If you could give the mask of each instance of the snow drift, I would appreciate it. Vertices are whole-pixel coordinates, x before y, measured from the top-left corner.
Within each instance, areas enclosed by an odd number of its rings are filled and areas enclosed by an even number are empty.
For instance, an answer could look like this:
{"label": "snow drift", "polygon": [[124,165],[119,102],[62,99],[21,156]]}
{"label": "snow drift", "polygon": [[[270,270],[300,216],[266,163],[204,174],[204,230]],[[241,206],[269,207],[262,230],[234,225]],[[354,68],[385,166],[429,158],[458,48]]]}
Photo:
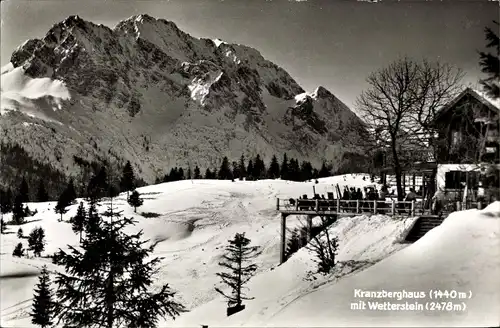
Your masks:
{"label": "snow drift", "polygon": [[[276,298],[274,303],[261,303],[261,299],[267,299],[266,281],[262,281],[259,289],[250,289],[256,300],[247,304],[251,309],[213,323],[214,326],[299,326],[303,327],[324,326],[358,327],[363,326],[399,327],[406,326],[476,326],[485,327],[498,326],[500,322],[500,235],[500,202],[495,202],[482,211],[472,210],[452,213],[440,226],[432,230],[415,243],[363,271],[337,281],[330,282],[316,288],[304,281],[303,293],[290,300]],[[283,281],[296,272],[291,263],[285,263],[282,270],[275,270],[276,280]],[[190,316],[196,315],[201,323],[210,317],[212,312],[194,311]],[[406,309],[388,310],[384,303],[408,305]],[[383,297],[378,292],[401,292],[398,298]],[[370,309],[377,301],[383,307],[376,310]],[[363,292],[377,292],[367,297],[362,297]],[[222,305],[216,310],[221,311]]]}

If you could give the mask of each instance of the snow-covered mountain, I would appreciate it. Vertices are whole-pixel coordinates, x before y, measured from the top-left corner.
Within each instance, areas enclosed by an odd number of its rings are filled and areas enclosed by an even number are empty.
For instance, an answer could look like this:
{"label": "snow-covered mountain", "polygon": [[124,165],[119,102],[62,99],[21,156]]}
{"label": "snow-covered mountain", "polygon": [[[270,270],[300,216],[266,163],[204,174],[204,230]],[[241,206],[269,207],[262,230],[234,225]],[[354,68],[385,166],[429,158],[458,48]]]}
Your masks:
{"label": "snow-covered mountain", "polygon": [[20,145],[32,157],[65,173],[75,174],[75,160],[122,162],[130,160],[141,177],[150,182],[173,166],[215,168],[224,155],[234,161],[242,155],[253,156],[259,153],[267,162],[273,154],[280,156],[285,153],[300,160],[307,159],[318,167],[323,160],[332,161],[334,168],[345,151],[357,151],[349,147],[363,131],[361,121],[347,106],[323,87],[318,87],[313,93],[307,94],[286,71],[266,59],[255,49],[242,45],[215,40],[195,38],[182,31],[172,22],[143,15],[137,15],[118,23],[113,29],[86,21],[76,15],[54,25],[43,38],[29,40],[15,50],[8,65],[1,71],[1,142]]}

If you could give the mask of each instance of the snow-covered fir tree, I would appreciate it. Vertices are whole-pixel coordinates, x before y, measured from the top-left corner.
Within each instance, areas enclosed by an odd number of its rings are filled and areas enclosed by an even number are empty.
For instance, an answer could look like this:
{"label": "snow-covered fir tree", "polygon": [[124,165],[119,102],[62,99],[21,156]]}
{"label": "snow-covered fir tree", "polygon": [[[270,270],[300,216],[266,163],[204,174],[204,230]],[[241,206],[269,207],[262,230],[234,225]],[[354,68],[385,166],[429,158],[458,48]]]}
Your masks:
{"label": "snow-covered fir tree", "polygon": [[76,215],[71,219],[72,229],[74,232],[79,234],[79,239],[81,243],[82,240],[82,234],[84,230],[85,226],[86,214],[83,202],[80,202]]}
{"label": "snow-covered fir tree", "polygon": [[95,222],[92,229],[87,230],[80,247],[69,246],[69,251],[60,250],[55,256],[55,262],[64,267],[66,273],[60,273],[56,276],[58,309],[56,315],[59,323],[74,327],[155,327],[159,316],[169,316],[174,318],[186,310],[184,306],[175,300],[175,294],[167,284],[163,286],[156,292],[151,291],[160,258],[149,259],[155,246],[145,247],[146,241],[141,241],[142,233],[128,234],[123,231],[135,223],[131,218],[122,217],[111,208],[108,211],[110,218],[105,220],[89,209],[89,214],[94,216]]}
{"label": "snow-covered fir tree", "polygon": [[232,240],[228,241],[229,245],[225,249],[225,254],[222,256],[223,260],[218,264],[229,272],[223,272],[217,273],[217,276],[221,278],[221,281],[231,289],[230,295],[219,288],[215,288],[216,291],[225,297],[228,301],[228,307],[240,307],[243,300],[249,300],[254,299],[244,296],[243,287],[250,279],[254,274],[257,268],[256,264],[248,263],[254,259],[259,248],[258,246],[249,246],[251,240],[245,237],[245,233],[237,233]]}
{"label": "snow-covered fir tree", "polygon": [[44,251],[46,242],[45,239],[45,232],[42,227],[38,227],[31,231],[31,232],[28,237],[28,249],[32,251],[33,251],[34,256],[36,256],[40,257],[42,252]]}
{"label": "snow-covered fir tree", "polygon": [[136,212],[138,207],[142,206],[144,201],[140,196],[140,193],[136,190],[134,190],[128,199],[128,204],[134,208],[134,212]]}
{"label": "snow-covered fir tree", "polygon": [[133,168],[129,160],[127,162],[123,169],[122,176],[120,182],[120,191],[122,192],[126,191],[127,193],[127,199],[129,196],[129,192],[133,190],[135,187],[135,176]]}
{"label": "snow-covered fir tree", "polygon": [[70,203],[69,195],[66,188],[61,194],[58,199],[57,203],[54,209],[55,213],[60,214],[60,219],[58,220],[62,221],[63,219],[63,215],[68,212],[68,211],[67,207],[71,204]]}
{"label": "snow-covered fir tree", "polygon": [[39,277],[39,281],[34,291],[34,295],[33,299],[31,316],[33,324],[37,325],[43,328],[52,326],[55,310],[56,303],[55,305],[53,298],[53,293],[50,287],[50,279],[46,264],[42,268],[41,273]]}

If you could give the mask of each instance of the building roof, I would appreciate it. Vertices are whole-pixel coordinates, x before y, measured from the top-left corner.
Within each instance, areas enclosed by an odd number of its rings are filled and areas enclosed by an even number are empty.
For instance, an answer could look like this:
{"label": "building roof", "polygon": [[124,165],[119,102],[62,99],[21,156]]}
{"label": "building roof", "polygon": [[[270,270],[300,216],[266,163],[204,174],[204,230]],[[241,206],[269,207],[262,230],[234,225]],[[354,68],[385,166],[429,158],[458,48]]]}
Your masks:
{"label": "building roof", "polygon": [[468,87],[451,101],[440,109],[436,114],[436,118],[438,118],[445,113],[455,106],[464,96],[469,95],[473,97],[490,109],[496,113],[500,113],[500,99],[494,99],[490,97],[484,92]]}

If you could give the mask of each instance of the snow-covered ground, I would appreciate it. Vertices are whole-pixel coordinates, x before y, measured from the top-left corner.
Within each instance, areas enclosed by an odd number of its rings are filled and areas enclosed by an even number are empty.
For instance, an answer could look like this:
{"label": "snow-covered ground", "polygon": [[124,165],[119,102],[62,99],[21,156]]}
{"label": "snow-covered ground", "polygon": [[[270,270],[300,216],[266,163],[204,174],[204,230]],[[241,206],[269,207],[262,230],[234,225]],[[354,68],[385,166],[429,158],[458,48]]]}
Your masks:
{"label": "snow-covered ground", "polygon": [[[127,216],[133,216],[139,221],[135,229],[143,229],[145,238],[156,244],[155,255],[164,257],[156,286],[167,283],[178,291],[178,297],[191,311],[172,321],[161,321],[159,326],[198,326],[202,324],[213,326],[264,326],[407,325],[474,325],[479,324],[498,325],[499,293],[498,282],[492,278],[499,276],[500,265],[499,242],[500,218],[490,208],[482,212],[470,211],[453,214],[443,224],[409,247],[400,243],[415,219],[394,219],[384,216],[341,218],[330,229],[339,239],[339,267],[333,275],[326,277],[310,275],[316,269],[310,254],[304,248],[295,254],[284,264],[278,267],[280,219],[275,209],[275,197],[290,198],[305,194],[311,195],[313,184],[319,194],[334,190],[334,184],[359,186],[371,184],[369,179],[363,180],[361,176],[341,176],[322,179],[316,185],[312,182],[298,183],[277,180],[247,181],[188,180],[145,187],[139,189],[146,201],[135,215],[122,194],[114,203]],[[46,258],[13,258],[10,253],[19,241],[16,235],[17,227],[9,226],[8,233],[1,236],[0,292],[2,327],[32,327],[28,313],[31,307],[33,288],[42,265],[47,263],[50,270],[59,270]],[[473,297],[464,301],[469,306],[468,311],[461,315],[439,312],[354,311],[350,309],[350,303],[355,301],[353,294],[355,288],[367,290],[419,290],[439,287],[443,289],[472,290]],[[225,302],[214,290],[214,286],[220,286],[215,273],[220,271],[218,263],[226,242],[238,232],[243,232],[262,250],[255,261],[259,268],[257,275],[250,281],[248,295],[256,299],[246,302],[246,310],[229,318],[225,316]],[[47,241],[45,255],[51,254],[61,247],[79,242],[67,222],[58,222],[53,203],[29,203],[30,209],[37,209],[38,213],[22,226],[26,236],[34,227],[41,226],[46,231]],[[140,212],[153,212],[161,215],[155,218],[144,218]],[[76,213],[76,205],[64,216],[65,220]],[[8,221],[11,215],[5,215],[4,220]]]}

